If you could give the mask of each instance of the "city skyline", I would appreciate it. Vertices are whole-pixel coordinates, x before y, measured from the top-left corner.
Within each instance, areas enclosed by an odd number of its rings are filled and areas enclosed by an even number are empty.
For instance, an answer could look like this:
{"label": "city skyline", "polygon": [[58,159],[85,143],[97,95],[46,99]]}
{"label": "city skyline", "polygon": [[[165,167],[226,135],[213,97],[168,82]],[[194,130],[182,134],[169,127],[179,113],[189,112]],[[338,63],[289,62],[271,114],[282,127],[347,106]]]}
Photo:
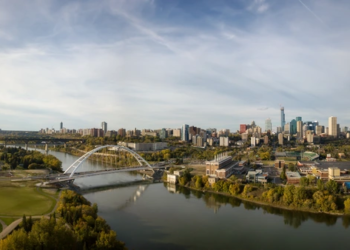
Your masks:
{"label": "city skyline", "polygon": [[237,130],[240,124],[250,123],[253,119],[263,129],[265,120],[270,117],[274,130],[280,122],[279,104],[285,107],[286,124],[299,115],[305,120],[317,121],[326,126],[329,116],[336,116],[341,126],[348,126],[350,122],[346,109],[348,93],[350,89],[347,62],[350,47],[348,34],[350,3],[342,0],[334,4],[332,0],[284,1],[271,0],[231,1],[186,1],[182,0],[166,1],[141,0],[137,1],[24,1],[23,0],[0,2],[0,83],[2,95],[0,101],[0,128],[4,130],[29,130],[36,131],[43,127],[57,127],[61,119],[67,128],[77,128],[100,127],[101,121],[107,120],[109,129],[129,128],[177,128],[184,124],[195,125],[205,128],[213,127]]}
{"label": "city skyline", "polygon": [[[300,130],[300,125],[298,129],[298,121],[302,121],[301,125],[302,124],[314,123],[315,128],[314,129],[316,134],[316,126],[320,125],[324,127],[324,128],[328,128],[330,123],[331,118],[335,118],[336,122],[334,123],[339,125],[341,130],[344,128],[348,128],[348,126],[337,123],[337,117],[332,116],[327,118],[327,123],[323,124],[318,121],[308,120],[302,120],[302,117],[294,117],[297,119],[286,120],[285,125],[293,126],[289,128],[293,131],[293,134],[296,134],[297,130]],[[165,127],[159,126],[155,128],[148,128],[137,126],[130,128],[123,127],[107,129],[107,124],[109,124],[105,121],[101,123],[102,130],[106,133],[108,131],[116,131],[120,129],[125,129],[127,130],[132,129],[132,130],[137,128],[140,129],[146,129],[157,130],[166,128],[167,129],[183,129],[185,125],[188,127],[191,126],[197,126],[200,128],[205,130],[211,128],[200,126],[197,124],[190,124],[192,125],[185,124],[180,125],[182,126],[169,127]],[[273,126],[270,118],[267,118],[264,122],[264,124],[257,124],[253,119],[254,124],[259,127],[266,132],[271,128],[271,132],[278,132],[276,128],[281,128],[278,123],[277,126]],[[251,125],[248,123],[244,123],[239,125],[238,129],[222,128],[217,126],[214,128],[218,130],[225,129],[229,129],[233,133],[241,131],[241,125]],[[88,127],[70,128],[64,128],[67,129],[88,129]],[[42,129],[55,129],[57,132],[58,130],[54,127],[51,128],[47,127]],[[62,127],[63,122],[60,122],[60,130]],[[89,128],[96,128],[96,126],[92,126],[94,127]]]}

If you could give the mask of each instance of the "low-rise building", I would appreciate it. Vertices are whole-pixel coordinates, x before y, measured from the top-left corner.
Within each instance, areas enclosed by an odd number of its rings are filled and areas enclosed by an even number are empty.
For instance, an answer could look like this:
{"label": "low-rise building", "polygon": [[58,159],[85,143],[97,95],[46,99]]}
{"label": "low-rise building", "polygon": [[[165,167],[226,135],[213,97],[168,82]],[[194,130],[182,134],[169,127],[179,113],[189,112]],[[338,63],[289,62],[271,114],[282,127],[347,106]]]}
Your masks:
{"label": "low-rise building", "polygon": [[215,157],[215,159],[211,161],[206,161],[206,175],[208,176],[222,178],[227,178],[233,174],[234,170],[235,167],[238,166],[238,162],[236,162],[232,161],[232,157],[225,154],[221,154]]}
{"label": "low-rise building", "polygon": [[275,163],[275,168],[283,169],[285,165],[285,161],[283,160],[276,160]]}
{"label": "low-rise building", "polygon": [[248,171],[247,176],[246,174],[246,179],[248,182],[252,182],[257,183],[257,182],[261,183],[265,183],[267,182],[268,174],[267,172],[263,172],[260,168],[259,170],[252,171]]}
{"label": "low-rise building", "polygon": [[118,145],[124,146],[132,149],[136,151],[154,151],[161,150],[167,148],[167,143],[165,142],[146,143],[134,143],[122,142],[118,142]]}
{"label": "low-rise building", "polygon": [[298,184],[300,183],[300,179],[301,177],[299,173],[297,172],[292,172],[288,171],[284,174],[286,174],[287,182],[287,184]]}
{"label": "low-rise building", "polygon": [[174,184],[176,184],[178,180],[178,176],[177,176],[173,174],[167,174],[167,182]]}

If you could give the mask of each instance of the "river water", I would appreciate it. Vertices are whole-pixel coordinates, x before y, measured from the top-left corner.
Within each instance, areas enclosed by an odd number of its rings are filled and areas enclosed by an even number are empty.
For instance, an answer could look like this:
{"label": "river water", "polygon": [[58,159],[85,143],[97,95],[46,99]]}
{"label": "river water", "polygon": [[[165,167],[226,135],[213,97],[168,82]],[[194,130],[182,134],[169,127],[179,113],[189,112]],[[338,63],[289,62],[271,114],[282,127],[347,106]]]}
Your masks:
{"label": "river water", "polygon": [[[129,249],[285,249],[350,249],[350,227],[350,219],[339,217],[301,212],[291,211],[256,205],[233,198],[214,194],[199,192],[160,183],[155,184],[144,184],[90,191],[84,195],[90,202],[98,204],[100,214],[117,233],[118,239],[124,241]],[[123,173],[106,175],[77,179],[74,183],[82,188],[109,185],[141,179],[142,176]],[[63,153],[50,151],[49,153],[55,156],[62,161],[63,169],[68,168],[78,157]],[[105,165],[100,163],[88,161],[83,164],[81,171],[104,169]]]}

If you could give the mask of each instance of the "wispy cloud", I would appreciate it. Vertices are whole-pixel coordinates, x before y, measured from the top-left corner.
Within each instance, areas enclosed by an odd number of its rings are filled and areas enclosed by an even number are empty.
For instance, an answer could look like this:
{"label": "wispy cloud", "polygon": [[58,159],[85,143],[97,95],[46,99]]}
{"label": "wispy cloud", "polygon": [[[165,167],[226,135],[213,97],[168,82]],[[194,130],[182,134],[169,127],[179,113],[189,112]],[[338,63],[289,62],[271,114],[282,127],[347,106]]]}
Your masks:
{"label": "wispy cloud", "polygon": [[302,0],[298,0],[306,10],[310,12],[315,18],[323,24],[324,24],[324,23],[321,18],[317,15],[316,14],[316,13],[309,8]]}
{"label": "wispy cloud", "polygon": [[[287,121],[300,115],[306,120],[317,120],[326,124],[328,116],[337,115],[341,124],[349,124],[350,120],[344,108],[347,104],[350,76],[347,69],[350,48],[348,31],[350,3],[342,2],[338,4],[328,0],[314,2],[313,8],[330,28],[325,34],[324,28],[309,22],[310,17],[297,1],[285,3],[281,1],[220,1],[214,5],[211,1],[186,5],[181,1],[105,1],[93,2],[70,1],[65,3],[53,0],[44,4],[40,1],[29,4],[0,3],[0,79],[1,97],[0,106],[0,128],[37,129],[58,124],[62,119],[68,128],[97,127],[103,119],[108,122],[110,129],[142,127],[156,128],[181,126],[184,122],[202,127],[216,127],[237,129],[239,124],[254,120],[261,125],[268,116],[276,126],[279,120],[279,102],[285,106]],[[33,117],[30,123],[24,122]],[[323,112],[315,112],[321,108]]]}
{"label": "wispy cloud", "polygon": [[260,13],[262,13],[268,10],[269,8],[269,4],[265,1],[267,0],[253,0],[251,4],[248,6],[248,10],[253,11]]}

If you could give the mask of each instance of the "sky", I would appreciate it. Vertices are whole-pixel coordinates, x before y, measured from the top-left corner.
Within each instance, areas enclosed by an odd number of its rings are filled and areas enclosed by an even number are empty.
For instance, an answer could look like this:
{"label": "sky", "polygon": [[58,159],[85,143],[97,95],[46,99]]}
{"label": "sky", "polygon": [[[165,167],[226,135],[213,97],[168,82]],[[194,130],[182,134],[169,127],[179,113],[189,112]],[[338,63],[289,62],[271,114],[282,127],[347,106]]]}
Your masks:
{"label": "sky", "polygon": [[273,127],[280,126],[280,106],[284,106],[287,122],[300,115],[305,122],[317,120],[327,127],[328,117],[336,116],[341,126],[350,126],[350,119],[348,110],[350,85],[350,2],[346,0],[179,0],[57,0],[0,0],[0,128],[4,130],[38,130],[46,127],[59,129],[59,123],[63,121],[64,127],[72,129],[100,127],[102,121],[107,121],[108,129],[177,128],[184,124],[194,125],[198,127],[237,130],[240,124],[250,124],[253,120],[264,129],[264,119],[271,118]]}

